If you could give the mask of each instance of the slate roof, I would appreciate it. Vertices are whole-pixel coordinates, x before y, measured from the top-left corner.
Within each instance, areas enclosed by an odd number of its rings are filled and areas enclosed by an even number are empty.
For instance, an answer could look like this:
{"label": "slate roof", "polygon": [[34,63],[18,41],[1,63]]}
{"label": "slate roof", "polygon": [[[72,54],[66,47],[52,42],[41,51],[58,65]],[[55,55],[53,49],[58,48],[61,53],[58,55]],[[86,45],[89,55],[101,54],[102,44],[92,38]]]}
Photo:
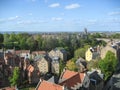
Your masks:
{"label": "slate roof", "polygon": [[102,82],[103,80],[100,76],[97,71],[93,71],[93,72],[90,73],[90,72],[87,73],[90,79],[95,81],[96,85]]}
{"label": "slate roof", "polygon": [[86,67],[87,67],[87,63],[83,58],[79,58],[76,62],[76,65],[80,66],[78,65],[81,63]]}

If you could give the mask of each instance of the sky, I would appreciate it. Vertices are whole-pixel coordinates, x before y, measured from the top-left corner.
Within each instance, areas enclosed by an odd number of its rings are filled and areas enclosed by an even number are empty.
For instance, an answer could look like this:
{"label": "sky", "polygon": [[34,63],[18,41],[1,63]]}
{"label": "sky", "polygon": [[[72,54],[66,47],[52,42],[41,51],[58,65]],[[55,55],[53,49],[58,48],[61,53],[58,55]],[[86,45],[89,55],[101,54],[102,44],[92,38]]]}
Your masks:
{"label": "sky", "polygon": [[29,32],[33,31],[46,32],[79,32],[84,30],[84,28],[87,28],[89,32],[90,31],[120,31],[120,0],[0,0],[0,31],[24,31]]}

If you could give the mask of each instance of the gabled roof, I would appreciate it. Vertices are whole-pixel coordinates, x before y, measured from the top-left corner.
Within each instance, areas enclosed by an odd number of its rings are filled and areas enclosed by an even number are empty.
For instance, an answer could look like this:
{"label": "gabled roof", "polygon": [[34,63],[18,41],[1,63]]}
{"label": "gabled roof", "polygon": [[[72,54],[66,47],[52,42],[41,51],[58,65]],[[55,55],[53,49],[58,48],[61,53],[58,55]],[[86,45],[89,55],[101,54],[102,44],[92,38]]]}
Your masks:
{"label": "gabled roof", "polygon": [[33,51],[32,54],[39,54],[42,55],[40,54],[45,55],[46,53],[46,51]]}
{"label": "gabled roof", "polygon": [[37,89],[35,90],[63,90],[63,87],[59,85],[55,84],[52,83],[44,80],[42,81],[41,81],[37,87]]}
{"label": "gabled roof", "polygon": [[34,67],[31,65],[29,65],[27,69],[29,72],[33,72],[34,71]]}
{"label": "gabled roof", "polygon": [[87,74],[88,74],[90,79],[93,80],[95,80],[96,84],[98,84],[104,80],[100,77],[100,76],[97,71],[92,71],[94,72],[87,72]]}
{"label": "gabled roof", "polygon": [[80,66],[79,65],[80,63],[86,67],[87,66],[87,62],[82,58],[81,57],[76,61],[76,65]]}
{"label": "gabled roof", "polygon": [[63,71],[63,72],[60,78],[65,80],[66,79],[70,78],[78,73],[73,71],[67,70]]}
{"label": "gabled roof", "polygon": [[48,56],[39,56],[41,55],[35,57],[37,58],[33,59],[38,62],[42,60],[43,59],[47,61],[48,63],[50,59]]}
{"label": "gabled roof", "polygon": [[17,54],[26,53],[30,53],[30,50],[16,50],[15,53]]}
{"label": "gabled roof", "polygon": [[70,78],[69,78],[66,80],[60,83],[60,85],[64,85],[68,87],[69,88],[76,87],[74,86],[79,84],[78,83],[82,85],[82,83],[84,79],[85,76],[84,73],[78,73],[76,74]]}
{"label": "gabled roof", "polygon": [[55,77],[53,75],[48,81],[47,79],[48,82],[55,83],[55,79],[54,81]]}

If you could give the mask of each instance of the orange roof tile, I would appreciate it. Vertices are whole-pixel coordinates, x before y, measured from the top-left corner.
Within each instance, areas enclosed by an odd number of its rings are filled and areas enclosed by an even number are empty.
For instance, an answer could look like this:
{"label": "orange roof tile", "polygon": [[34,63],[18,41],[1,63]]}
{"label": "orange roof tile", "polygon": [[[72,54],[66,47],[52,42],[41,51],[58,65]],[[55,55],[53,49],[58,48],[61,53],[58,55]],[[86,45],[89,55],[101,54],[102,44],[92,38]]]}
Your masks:
{"label": "orange roof tile", "polygon": [[30,53],[30,50],[16,50],[15,52],[16,54],[25,53]]}
{"label": "orange roof tile", "polygon": [[77,74],[77,72],[72,71],[68,70],[64,70],[66,71],[64,72],[61,78],[63,79],[67,79],[72,77],[73,76]]}
{"label": "orange roof tile", "polygon": [[85,76],[84,73],[78,73],[73,76],[67,79],[61,83],[60,84],[60,85],[64,85],[68,87],[68,88],[75,87],[73,86],[78,84],[78,83],[82,84],[83,81]]}
{"label": "orange roof tile", "polygon": [[82,83],[85,77],[85,73],[81,73],[68,70],[65,70],[63,73],[62,77],[61,78],[61,82],[58,84],[63,85],[64,85],[68,87],[70,89],[79,83],[79,84],[83,84]]}
{"label": "orange roof tile", "polygon": [[44,80],[40,83],[40,84],[37,90],[63,90],[63,87],[59,85],[51,83],[52,82],[48,82]]}
{"label": "orange roof tile", "polygon": [[27,69],[29,72],[33,72],[34,71],[34,67],[31,65],[29,65]]}

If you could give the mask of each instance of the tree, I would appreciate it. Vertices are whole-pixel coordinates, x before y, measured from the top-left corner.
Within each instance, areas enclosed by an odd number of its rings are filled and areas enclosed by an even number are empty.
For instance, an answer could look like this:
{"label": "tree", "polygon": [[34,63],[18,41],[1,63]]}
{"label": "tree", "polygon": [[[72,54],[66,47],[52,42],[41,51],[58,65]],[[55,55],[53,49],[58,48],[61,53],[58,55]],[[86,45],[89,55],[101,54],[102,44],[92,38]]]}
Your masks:
{"label": "tree", "polygon": [[117,60],[114,53],[110,51],[108,51],[104,59],[102,60],[100,60],[99,65],[99,67],[104,74],[105,75],[104,79],[106,80],[115,72],[117,63]]}
{"label": "tree", "polygon": [[15,67],[13,71],[13,74],[10,78],[9,76],[9,80],[12,87],[13,86],[19,85],[19,76],[20,72],[19,67]]}
{"label": "tree", "polygon": [[3,43],[4,39],[3,34],[0,34],[0,43]]}
{"label": "tree", "polygon": [[69,60],[66,65],[67,68],[72,71],[77,71],[77,67],[75,62],[73,61],[75,60]]}
{"label": "tree", "polygon": [[80,57],[85,58],[85,54],[86,50],[91,46],[87,45],[82,48],[77,49],[74,53],[75,58],[76,58]]}
{"label": "tree", "polygon": [[4,39],[3,34],[0,34],[0,48],[4,47],[3,46],[3,43]]}
{"label": "tree", "polygon": [[60,60],[60,64],[59,69],[60,67],[59,71],[60,69],[60,76],[61,74],[61,73],[65,67],[65,64],[63,60]]}

